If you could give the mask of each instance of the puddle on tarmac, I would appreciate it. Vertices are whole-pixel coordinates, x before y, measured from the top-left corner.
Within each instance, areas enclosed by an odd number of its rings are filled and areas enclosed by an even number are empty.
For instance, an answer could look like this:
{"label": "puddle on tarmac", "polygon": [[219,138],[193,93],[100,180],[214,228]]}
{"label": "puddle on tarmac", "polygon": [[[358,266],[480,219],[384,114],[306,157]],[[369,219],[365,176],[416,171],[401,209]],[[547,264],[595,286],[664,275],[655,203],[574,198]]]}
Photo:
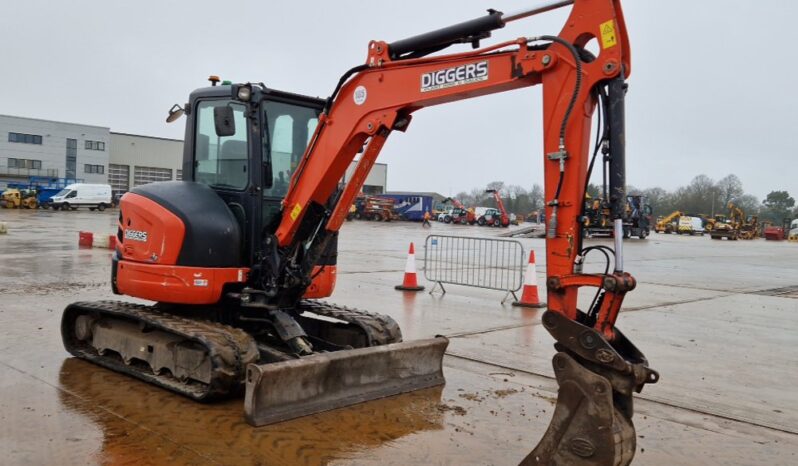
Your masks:
{"label": "puddle on tarmac", "polygon": [[[162,451],[164,441],[177,444],[224,463],[249,464],[324,464],[356,454],[418,432],[444,429],[444,415],[441,408],[442,386],[260,428],[253,428],[244,422],[241,399],[211,404],[197,403],[74,358],[64,361],[59,373],[60,401],[69,411],[88,418],[104,432],[99,461],[114,463],[139,457],[154,460],[153,453],[167,453],[159,459],[182,462],[175,451]],[[151,432],[135,432],[137,424]]]}

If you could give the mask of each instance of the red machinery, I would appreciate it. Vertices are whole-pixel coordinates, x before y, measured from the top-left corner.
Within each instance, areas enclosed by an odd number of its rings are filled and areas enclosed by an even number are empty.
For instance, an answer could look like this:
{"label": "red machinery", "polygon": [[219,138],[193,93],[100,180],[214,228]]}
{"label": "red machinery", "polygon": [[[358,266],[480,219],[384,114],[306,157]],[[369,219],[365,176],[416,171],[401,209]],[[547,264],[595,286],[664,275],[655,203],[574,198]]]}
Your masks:
{"label": "red machinery", "polygon": [[[159,302],[154,306],[105,301],[73,303],[63,312],[62,335],[66,348],[75,355],[200,400],[232,394],[246,383],[245,409],[249,422],[263,424],[442,383],[441,364],[446,338],[402,343],[398,325],[390,318],[304,299],[330,295],[334,284],[337,235],[380,150],[392,132],[408,130],[414,112],[430,106],[538,85],[542,85],[548,309],[541,321],[557,342],[553,364],[560,391],[552,423],[524,464],[629,464],[635,452],[632,393],[659,379],[641,352],[614,326],[626,293],[635,288],[635,279],[623,268],[622,239],[625,192],[624,101],[631,66],[628,36],[619,0],[550,0],[539,6],[508,15],[494,10],[482,17],[396,42],[370,41],[365,63],[345,72],[329,99],[321,100],[246,83],[216,86],[194,91],[185,110],[174,107],[168,120],[187,113],[183,180],[138,186],[121,199],[119,241],[111,272],[115,292]],[[605,116],[595,144],[608,147],[610,203],[615,232],[615,246],[582,246],[583,199],[590,173],[591,118],[597,109]],[[430,55],[456,43],[478,43],[506,23],[572,4],[573,8],[560,34],[523,37],[470,51],[445,55]],[[598,248],[615,261],[612,273],[582,273],[584,257]],[[577,308],[577,293],[581,287],[596,289],[596,300],[584,311]],[[360,150],[363,154],[343,190],[337,185]],[[598,42],[598,57],[584,49],[593,38]]]}
{"label": "red machinery", "polygon": [[367,195],[357,196],[355,203],[355,209],[354,218],[377,221],[389,221],[394,220],[396,216],[394,210],[395,200],[393,199],[376,196]]}
{"label": "red machinery", "polygon": [[763,235],[766,240],[775,240],[779,241],[788,239],[789,234],[790,230],[791,218],[784,218],[782,221],[782,225],[780,226],[773,225],[765,226],[763,230]]}
{"label": "red machinery", "polygon": [[490,189],[484,192],[493,194],[495,202],[497,206],[498,215],[495,213],[487,213],[484,215],[485,219],[484,225],[507,227],[510,225],[510,218],[504,206],[502,199],[498,190]]}
{"label": "red machinery", "polygon": [[441,201],[445,204],[446,203],[451,202],[454,207],[451,211],[441,214],[441,219],[444,223],[467,224],[474,224],[476,220],[474,212],[472,209],[468,209],[460,202],[456,199],[450,197]]}

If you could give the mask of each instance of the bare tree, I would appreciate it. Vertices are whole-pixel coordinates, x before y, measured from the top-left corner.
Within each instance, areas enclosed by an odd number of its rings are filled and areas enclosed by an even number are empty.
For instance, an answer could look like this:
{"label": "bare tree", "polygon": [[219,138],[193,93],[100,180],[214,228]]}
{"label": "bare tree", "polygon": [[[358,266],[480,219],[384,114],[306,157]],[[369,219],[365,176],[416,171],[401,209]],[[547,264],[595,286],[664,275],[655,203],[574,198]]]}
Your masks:
{"label": "bare tree", "polygon": [[504,200],[507,210],[514,213],[527,212],[529,203],[527,191],[522,187],[518,185],[507,185],[504,191],[506,199]]}
{"label": "bare tree", "polygon": [[530,211],[538,210],[542,208],[544,204],[544,191],[541,185],[535,183],[532,187],[528,194]]}
{"label": "bare tree", "polygon": [[758,214],[761,206],[758,199],[754,196],[749,194],[743,194],[732,201],[741,209],[748,215]]}
{"label": "bare tree", "polygon": [[592,198],[598,198],[602,196],[602,188],[598,185],[593,183],[589,183],[587,187],[586,194],[590,196]]}
{"label": "bare tree", "polygon": [[745,194],[741,180],[735,174],[730,174],[717,182],[716,186],[717,190],[717,199],[720,203],[724,207],[731,201]]}
{"label": "bare tree", "polygon": [[649,205],[650,205],[655,216],[666,215],[677,209],[673,208],[672,197],[665,189],[658,187],[643,189],[642,194],[646,196]]}
{"label": "bare tree", "polygon": [[486,203],[487,197],[484,189],[475,188],[470,191],[470,197],[472,201],[472,206],[480,206]]}
{"label": "bare tree", "polygon": [[503,190],[506,184],[502,181],[493,181],[489,183],[488,182],[486,189],[491,189],[499,191]]}
{"label": "bare tree", "polygon": [[[730,174],[716,182],[706,175],[702,174],[693,178],[689,184],[670,192],[660,187],[638,189],[631,185],[627,186],[627,193],[646,195],[655,215],[665,215],[677,210],[695,215],[726,213],[728,201],[733,201],[748,214],[760,213],[767,218],[773,209],[785,215],[798,217],[798,209],[791,213],[794,204],[787,205],[789,195],[781,196],[781,192],[773,192],[770,201],[764,208],[754,196],[745,193],[740,179],[735,174]],[[501,181],[494,181],[487,184],[487,189],[496,189],[500,191],[504,204],[508,210],[517,214],[527,214],[545,207],[544,188],[540,185],[535,183],[529,191],[518,185],[506,185]],[[491,195],[486,194],[484,189],[475,188],[468,192],[460,192],[456,197],[467,206],[487,206],[494,205]],[[592,197],[601,197],[601,187],[590,183],[586,191]],[[781,197],[785,197],[783,206],[780,201]]]}

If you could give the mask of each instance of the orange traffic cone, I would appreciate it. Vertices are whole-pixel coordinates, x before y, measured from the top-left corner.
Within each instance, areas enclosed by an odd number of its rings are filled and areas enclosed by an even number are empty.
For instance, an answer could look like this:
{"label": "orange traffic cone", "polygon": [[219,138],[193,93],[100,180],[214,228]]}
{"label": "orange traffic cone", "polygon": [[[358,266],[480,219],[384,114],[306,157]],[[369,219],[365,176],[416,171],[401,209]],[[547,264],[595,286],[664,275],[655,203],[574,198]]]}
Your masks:
{"label": "orange traffic cone", "polygon": [[414,245],[411,241],[409,249],[403,283],[394,287],[397,290],[408,291],[420,291],[424,290],[424,287],[418,285],[415,261]]}
{"label": "orange traffic cone", "polygon": [[539,308],[546,307],[546,303],[540,301],[536,280],[537,280],[536,274],[535,257],[534,250],[531,250],[530,253],[528,265],[525,274],[521,300],[511,304],[514,306],[522,307]]}

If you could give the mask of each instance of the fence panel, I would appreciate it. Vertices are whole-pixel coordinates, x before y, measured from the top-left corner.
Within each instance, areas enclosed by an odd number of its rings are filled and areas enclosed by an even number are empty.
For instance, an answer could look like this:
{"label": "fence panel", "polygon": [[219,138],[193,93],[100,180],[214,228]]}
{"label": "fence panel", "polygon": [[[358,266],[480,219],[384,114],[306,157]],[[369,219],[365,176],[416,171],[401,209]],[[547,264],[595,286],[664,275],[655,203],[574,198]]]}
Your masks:
{"label": "fence panel", "polygon": [[431,292],[432,294],[439,286],[444,294],[446,291],[442,284],[451,284],[498,290],[507,292],[502,304],[510,294],[517,299],[515,292],[523,286],[524,253],[522,244],[515,240],[437,235],[429,235],[425,243],[424,266],[425,279],[436,283]]}

